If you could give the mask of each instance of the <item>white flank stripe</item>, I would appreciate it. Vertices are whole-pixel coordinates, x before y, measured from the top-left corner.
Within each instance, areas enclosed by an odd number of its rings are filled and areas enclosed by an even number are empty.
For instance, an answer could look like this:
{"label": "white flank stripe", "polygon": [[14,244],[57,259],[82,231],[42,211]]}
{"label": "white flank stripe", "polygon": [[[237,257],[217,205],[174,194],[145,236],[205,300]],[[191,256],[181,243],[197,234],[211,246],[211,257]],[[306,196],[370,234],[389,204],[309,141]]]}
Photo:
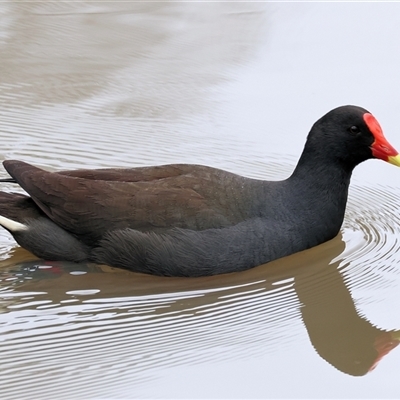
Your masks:
{"label": "white flank stripe", "polygon": [[21,223],[17,222],[5,217],[1,216],[0,217],[0,225],[4,226],[3,227],[11,232],[19,231],[28,229],[28,226],[25,225]]}

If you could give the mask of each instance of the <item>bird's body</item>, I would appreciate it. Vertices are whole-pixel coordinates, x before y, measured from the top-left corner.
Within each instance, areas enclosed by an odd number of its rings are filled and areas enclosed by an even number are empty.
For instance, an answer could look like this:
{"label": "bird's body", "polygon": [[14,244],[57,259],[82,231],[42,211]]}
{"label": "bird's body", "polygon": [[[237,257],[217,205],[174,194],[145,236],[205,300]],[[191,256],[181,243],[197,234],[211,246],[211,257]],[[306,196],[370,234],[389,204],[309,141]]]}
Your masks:
{"label": "bird's body", "polygon": [[[398,165],[400,157],[381,135],[376,120],[365,110],[351,105],[333,110],[316,123],[310,133],[304,151],[294,172],[287,180],[273,182],[251,179],[218,169],[204,166],[182,164],[124,169],[79,170],[50,173],[20,161],[5,161],[4,166],[11,176],[31,197],[0,192],[0,224],[10,231],[19,244],[42,258],[75,261],[88,260],[147,273],[174,276],[197,276],[239,271],[312,247],[333,238],[338,232],[343,221],[352,169],[359,163],[369,158],[381,158]],[[348,131],[350,127],[360,129],[360,133]]]}

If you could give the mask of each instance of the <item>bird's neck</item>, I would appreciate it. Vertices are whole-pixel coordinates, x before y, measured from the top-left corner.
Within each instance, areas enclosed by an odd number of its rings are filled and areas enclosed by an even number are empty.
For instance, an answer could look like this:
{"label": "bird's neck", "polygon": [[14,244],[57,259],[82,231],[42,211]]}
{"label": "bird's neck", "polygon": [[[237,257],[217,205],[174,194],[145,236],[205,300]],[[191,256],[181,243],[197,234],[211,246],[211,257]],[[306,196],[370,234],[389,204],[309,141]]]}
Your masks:
{"label": "bird's neck", "polygon": [[342,161],[331,157],[324,152],[321,153],[313,149],[306,146],[302,154],[294,171],[288,180],[291,181],[294,186],[300,185],[311,190],[334,192],[339,196],[346,187],[346,199],[347,197],[347,191],[354,166],[349,165]]}
{"label": "bird's neck", "polygon": [[313,245],[318,244],[326,240],[333,238],[339,231],[343,221],[345,212],[351,175],[352,171],[344,167],[338,163],[332,162],[332,159],[313,159],[310,154],[303,154],[293,173],[284,183],[288,187],[284,195],[292,198],[281,199],[291,210],[291,215],[301,215],[300,223],[305,233],[309,228],[314,231]]}

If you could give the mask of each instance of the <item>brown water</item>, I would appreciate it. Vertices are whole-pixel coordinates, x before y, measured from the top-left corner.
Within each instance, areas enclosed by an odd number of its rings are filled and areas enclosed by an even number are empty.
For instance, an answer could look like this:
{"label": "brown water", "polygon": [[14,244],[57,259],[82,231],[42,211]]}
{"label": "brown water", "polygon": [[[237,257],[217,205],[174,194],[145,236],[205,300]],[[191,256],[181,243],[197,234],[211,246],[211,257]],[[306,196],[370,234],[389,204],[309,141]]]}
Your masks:
{"label": "brown water", "polygon": [[[257,178],[281,179],[291,172],[313,122],[330,109],[341,104],[356,104],[370,109],[379,119],[391,143],[400,149],[398,126],[400,57],[398,47],[400,28],[398,21],[399,4],[328,4],[129,2],[97,3],[84,1],[71,3],[0,3],[0,154],[2,159],[21,159],[52,170],[85,167],[135,166],[178,162],[203,163]],[[400,336],[400,169],[373,160],[358,167],[354,175],[346,217],[340,236],[316,248],[241,273],[197,279],[151,277],[96,265],[45,262],[20,249],[5,231],[0,231],[0,397],[5,399],[178,398],[399,398],[400,347],[394,348]],[[386,354],[376,365],[377,349]],[[2,185],[5,190],[16,189],[11,185]]]}

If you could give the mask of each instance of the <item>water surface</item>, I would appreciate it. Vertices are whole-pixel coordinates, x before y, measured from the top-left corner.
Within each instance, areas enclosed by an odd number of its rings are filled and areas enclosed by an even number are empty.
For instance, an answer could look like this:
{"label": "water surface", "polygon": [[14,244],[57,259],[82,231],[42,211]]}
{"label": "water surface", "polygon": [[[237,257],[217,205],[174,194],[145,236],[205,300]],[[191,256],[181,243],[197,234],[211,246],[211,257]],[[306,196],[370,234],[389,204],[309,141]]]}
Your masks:
{"label": "water surface", "polygon": [[[292,171],[312,123],[331,108],[345,104],[358,104],[376,114],[393,146],[400,148],[398,126],[399,97],[398,4],[192,3],[110,3],[82,2],[76,3],[1,3],[0,8],[0,46],[1,50],[0,111],[1,159],[21,159],[52,170],[86,167],[142,166],[175,162],[202,163],[261,179],[283,179]],[[399,212],[400,170],[383,162],[371,161],[358,167],[354,174],[345,221],[339,237],[313,249],[240,273],[196,279],[152,277],[97,265],[45,262],[20,249],[6,232],[0,230],[0,374],[1,398],[312,398],[399,398],[400,324],[400,219]],[[12,185],[3,185],[4,190],[16,190]]]}

